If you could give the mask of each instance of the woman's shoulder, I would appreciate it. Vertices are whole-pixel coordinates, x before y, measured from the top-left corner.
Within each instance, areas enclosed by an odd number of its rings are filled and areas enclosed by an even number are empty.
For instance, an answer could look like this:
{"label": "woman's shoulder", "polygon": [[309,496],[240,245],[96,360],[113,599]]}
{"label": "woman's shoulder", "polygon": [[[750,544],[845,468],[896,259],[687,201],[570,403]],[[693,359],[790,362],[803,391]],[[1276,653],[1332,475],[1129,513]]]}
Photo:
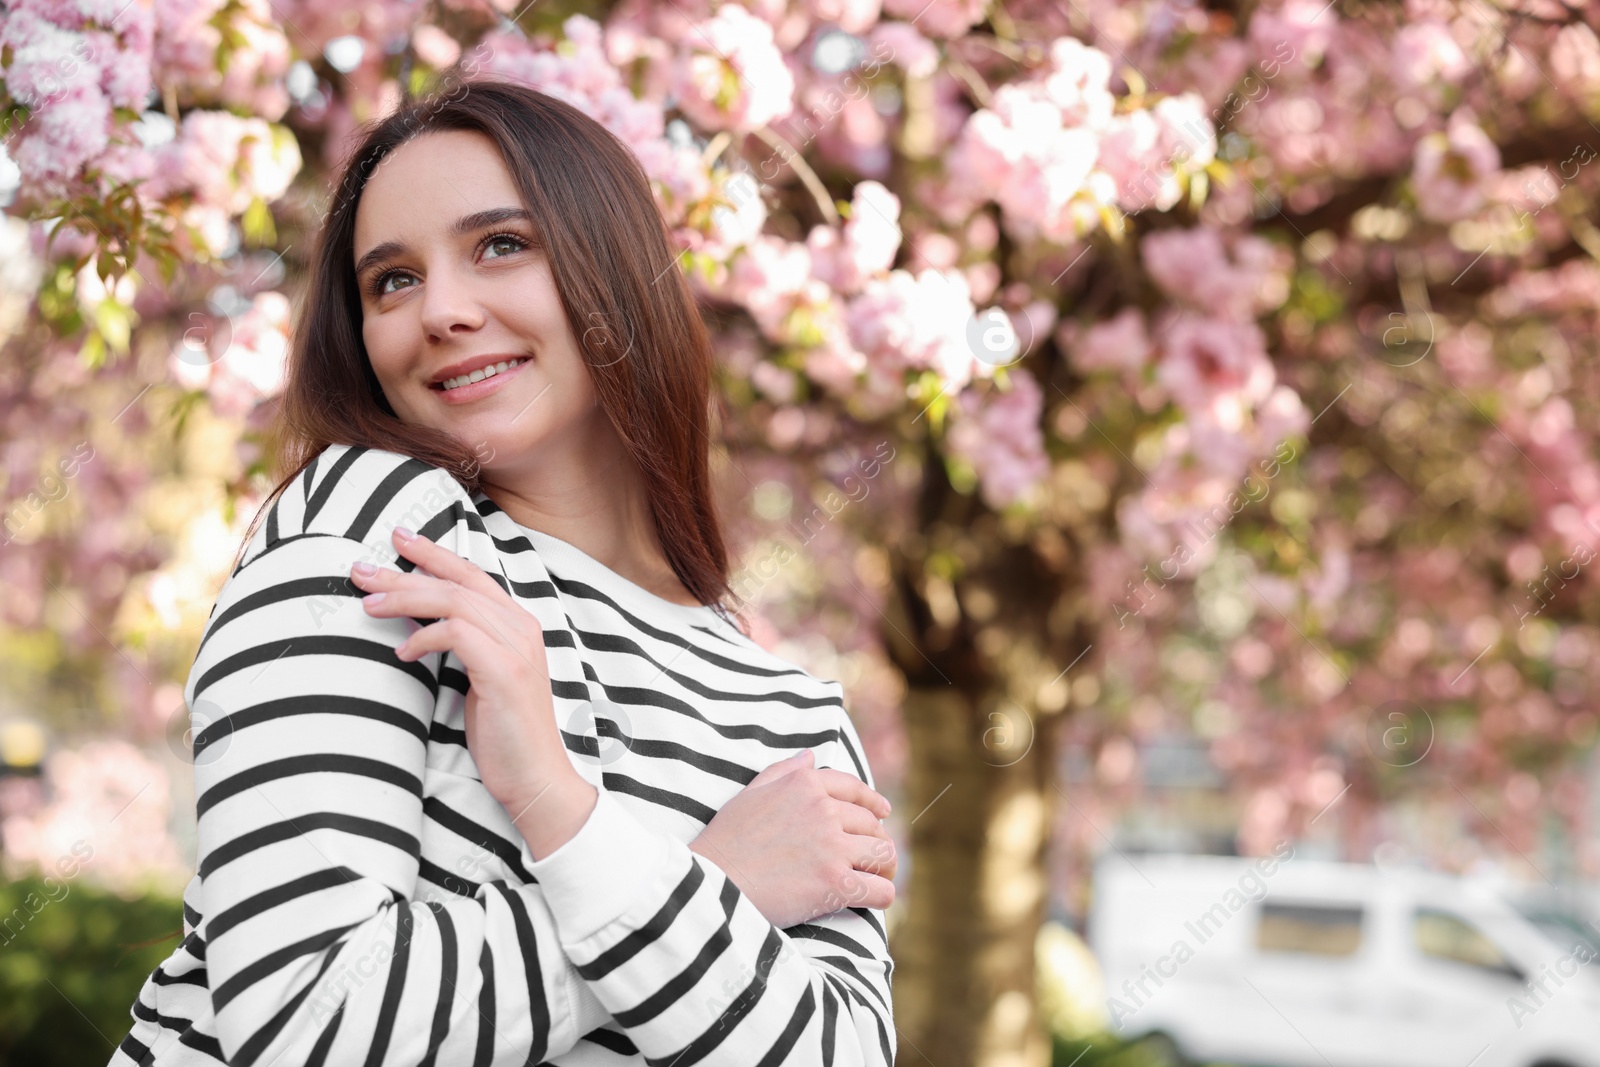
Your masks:
{"label": "woman's shoulder", "polygon": [[466,488],[446,470],[399,452],[348,444],[332,444],[318,453],[273,501],[241,558],[238,570],[290,543],[309,538],[338,537],[367,544],[379,554],[391,553],[391,533],[396,526],[404,526],[460,552],[461,531],[485,532],[484,522]]}

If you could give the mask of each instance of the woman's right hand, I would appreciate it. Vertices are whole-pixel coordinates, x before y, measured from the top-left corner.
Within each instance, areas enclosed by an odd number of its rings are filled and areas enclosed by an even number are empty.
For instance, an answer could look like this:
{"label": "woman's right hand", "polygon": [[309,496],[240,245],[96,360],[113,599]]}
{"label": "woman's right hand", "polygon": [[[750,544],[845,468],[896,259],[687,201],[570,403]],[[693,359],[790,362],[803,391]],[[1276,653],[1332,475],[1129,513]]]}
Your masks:
{"label": "woman's right hand", "polygon": [[893,842],[878,820],[889,815],[889,802],[854,776],[837,770],[813,768],[814,753],[808,749],[765,769],[740,792],[730,799],[689,847],[718,866],[773,925],[783,929],[852,905],[884,910],[893,900],[897,857]]}

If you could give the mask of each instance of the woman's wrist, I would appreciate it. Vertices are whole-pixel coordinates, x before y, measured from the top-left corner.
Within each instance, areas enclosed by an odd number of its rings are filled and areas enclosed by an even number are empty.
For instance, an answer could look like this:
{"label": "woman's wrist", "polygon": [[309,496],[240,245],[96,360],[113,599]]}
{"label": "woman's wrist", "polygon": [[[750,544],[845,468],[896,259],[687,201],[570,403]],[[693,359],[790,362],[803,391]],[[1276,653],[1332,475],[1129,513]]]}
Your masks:
{"label": "woman's wrist", "polygon": [[503,803],[535,861],[542,860],[570,840],[585,825],[598,800],[598,789],[580,776],[569,764],[568,772],[554,776],[524,801]]}

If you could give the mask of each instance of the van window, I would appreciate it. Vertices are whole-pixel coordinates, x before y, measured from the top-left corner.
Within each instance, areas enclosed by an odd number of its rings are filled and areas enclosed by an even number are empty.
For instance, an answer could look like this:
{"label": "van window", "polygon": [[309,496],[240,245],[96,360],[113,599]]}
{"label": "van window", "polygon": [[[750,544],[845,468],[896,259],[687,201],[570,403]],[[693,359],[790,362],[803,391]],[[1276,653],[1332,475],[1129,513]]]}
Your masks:
{"label": "van window", "polygon": [[1262,952],[1305,953],[1327,956],[1347,956],[1353,954],[1360,945],[1363,913],[1359,906],[1339,904],[1287,903],[1268,901],[1261,905],[1256,942]]}
{"label": "van window", "polygon": [[1450,913],[1430,908],[1419,908],[1414,911],[1413,928],[1414,942],[1420,951],[1427,956],[1469,966],[1510,974],[1519,973],[1494,943],[1468,922]]}

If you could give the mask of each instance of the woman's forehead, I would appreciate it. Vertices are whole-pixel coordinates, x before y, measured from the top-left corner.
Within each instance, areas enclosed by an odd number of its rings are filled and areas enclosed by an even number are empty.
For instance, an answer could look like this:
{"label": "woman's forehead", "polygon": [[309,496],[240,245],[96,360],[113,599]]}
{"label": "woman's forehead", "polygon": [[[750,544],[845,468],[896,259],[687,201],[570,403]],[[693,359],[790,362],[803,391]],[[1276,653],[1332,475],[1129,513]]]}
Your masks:
{"label": "woman's forehead", "polygon": [[489,211],[523,207],[519,189],[493,141],[483,134],[465,131],[443,131],[424,134],[405,142],[388,155],[368,179],[356,209],[355,254],[361,256],[365,244],[394,237],[399,230],[416,234],[455,231],[458,219]]}

